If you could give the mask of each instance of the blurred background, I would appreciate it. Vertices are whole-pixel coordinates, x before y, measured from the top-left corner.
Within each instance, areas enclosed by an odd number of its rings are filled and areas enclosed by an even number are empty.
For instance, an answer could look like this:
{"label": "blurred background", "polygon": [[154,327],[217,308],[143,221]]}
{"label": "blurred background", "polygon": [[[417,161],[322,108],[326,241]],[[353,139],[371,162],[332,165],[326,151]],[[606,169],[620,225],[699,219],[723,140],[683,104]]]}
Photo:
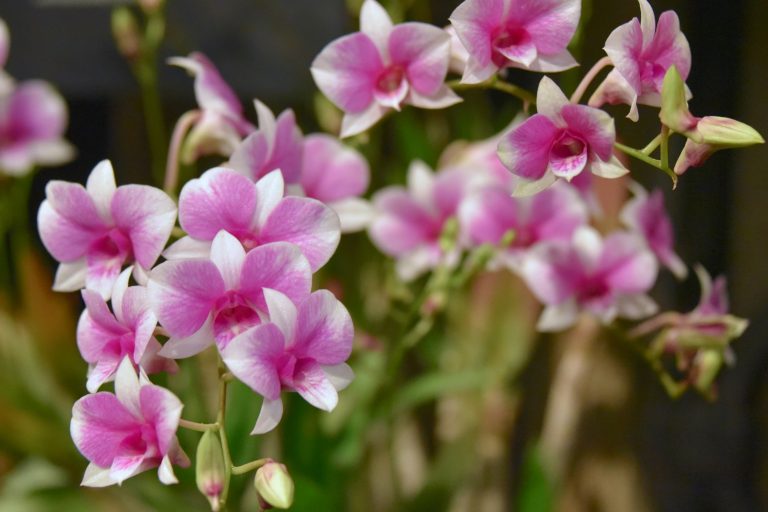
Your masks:
{"label": "blurred background", "polygon": [[[713,275],[728,274],[732,312],[752,322],[736,345],[737,363],[722,373],[714,403],[694,393],[671,400],[647,366],[630,351],[606,339],[590,344],[579,343],[580,332],[561,337],[531,335],[532,307],[517,281],[508,275],[481,275],[406,367],[407,375],[418,378],[433,363],[443,369],[431,380],[406,388],[397,420],[366,417],[357,411],[383,371],[376,339],[377,320],[365,291],[387,267],[363,233],[346,237],[321,279],[344,290],[344,301],[371,338],[352,361],[359,378],[333,415],[323,417],[296,402],[279,435],[256,440],[247,436],[260,404],[244,386],[234,385],[228,432],[237,461],[278,450],[297,482],[296,510],[664,511],[668,512],[768,511],[768,267],[768,146],[717,153],[703,168],[689,170],[673,193],[665,175],[633,161],[633,177],[646,185],[664,188],[676,231],[678,252],[687,263],[701,262]],[[38,240],[34,220],[48,180],[83,181],[97,162],[110,157],[119,183],[153,183],[153,154],[148,141],[140,86],[114,43],[110,26],[113,7],[129,3],[107,0],[0,0],[0,15],[12,31],[8,72],[18,79],[42,78],[56,85],[70,106],[67,137],[78,149],[77,159],[62,167],[40,170],[30,182],[30,200],[21,209],[28,235],[6,239],[0,298],[0,512],[92,510],[206,510],[207,503],[195,490],[193,470],[179,470],[181,486],[165,489],[150,472],[125,483],[121,489],[87,490],[78,487],[85,464],[67,433],[72,403],[85,392],[85,366],[75,346],[75,326],[82,306],[78,295],[50,292],[54,264]],[[322,107],[309,72],[309,64],[327,42],[356,28],[360,0],[315,0],[167,0],[165,37],[158,54],[162,130],[168,134],[178,116],[195,106],[191,77],[164,64],[165,58],[200,50],[209,56],[242,99],[251,118],[250,99],[259,98],[276,112],[293,107],[305,134],[322,128]],[[737,118],[768,135],[768,69],[766,65],[768,4],[765,0],[651,1],[656,13],[674,8],[693,51],[691,112]],[[388,118],[362,149],[372,164],[372,190],[402,181],[409,160],[419,157],[434,166],[447,143],[456,138],[480,140],[508,125],[519,105],[496,93],[472,92],[465,103],[447,112],[406,111]],[[639,14],[634,0],[585,0],[582,30],[573,50],[584,69],[560,75],[566,93],[602,54],[603,42],[612,29]],[[203,363],[186,362],[167,385],[185,392],[185,417],[204,418],[215,384],[207,381]],[[445,25],[458,0],[383,0],[392,17]],[[664,309],[690,310],[700,293],[694,278],[681,283],[663,274],[654,293]],[[623,138],[639,147],[656,134],[654,115],[645,115],[637,125],[623,119],[625,106],[612,110]],[[231,510],[257,510],[248,476],[239,478],[232,493],[243,502]],[[567,358],[583,364],[578,385],[569,391],[569,377],[555,378],[558,364]],[[510,79],[534,91],[539,76],[513,72]],[[193,453],[198,433],[181,432],[182,445]],[[552,399],[555,386],[565,387],[559,402]],[[561,423],[551,419],[561,413],[568,418]]]}

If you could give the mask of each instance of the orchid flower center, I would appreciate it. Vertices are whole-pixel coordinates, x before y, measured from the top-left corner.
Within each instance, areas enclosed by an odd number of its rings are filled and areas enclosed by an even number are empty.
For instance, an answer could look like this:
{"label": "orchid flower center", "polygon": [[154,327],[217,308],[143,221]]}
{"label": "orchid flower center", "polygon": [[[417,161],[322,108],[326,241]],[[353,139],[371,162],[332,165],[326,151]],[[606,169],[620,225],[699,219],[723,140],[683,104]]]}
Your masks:
{"label": "orchid flower center", "polygon": [[514,53],[515,48],[529,45],[531,41],[530,35],[524,28],[514,25],[510,25],[501,28],[493,35],[491,40],[492,58],[493,62],[499,67],[504,67],[510,60],[509,56],[504,54]]}
{"label": "orchid flower center", "polygon": [[641,80],[643,87],[656,92],[660,92],[667,69],[654,61],[648,60],[641,63]]}
{"label": "orchid flower center", "polygon": [[380,93],[390,94],[395,92],[400,89],[405,78],[405,69],[400,65],[391,65],[384,69],[379,75],[376,81],[376,88]]}
{"label": "orchid flower center", "polygon": [[93,242],[89,251],[98,253],[107,259],[119,259],[123,261],[129,259],[132,255],[132,248],[130,239],[117,228],[113,228],[107,234]]}
{"label": "orchid flower center", "polygon": [[610,291],[610,289],[604,279],[592,276],[594,277],[584,279],[579,289],[578,297],[581,302],[585,302],[605,297]]}
{"label": "orchid flower center", "polygon": [[261,323],[261,319],[256,309],[244,298],[236,291],[229,291],[217,300],[214,305],[214,323],[213,327],[215,339],[220,349],[222,349],[235,337],[248,329]]}
{"label": "orchid flower center", "polygon": [[553,146],[551,151],[552,155],[560,159],[565,159],[580,155],[584,152],[586,145],[580,138],[575,137],[566,131],[558,139]]}

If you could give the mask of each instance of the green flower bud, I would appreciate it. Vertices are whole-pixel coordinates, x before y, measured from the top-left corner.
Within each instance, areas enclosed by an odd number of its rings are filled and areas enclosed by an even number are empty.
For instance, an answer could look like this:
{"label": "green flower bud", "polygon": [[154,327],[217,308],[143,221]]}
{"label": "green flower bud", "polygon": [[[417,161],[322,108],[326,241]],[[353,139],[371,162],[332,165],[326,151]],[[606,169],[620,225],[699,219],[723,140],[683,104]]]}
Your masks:
{"label": "green flower bud", "polygon": [[132,11],[127,7],[120,7],[113,10],[111,20],[112,33],[119,52],[129,61],[133,61],[137,59],[140,53],[141,47],[141,39],[139,25]]}
{"label": "green flower bud", "polygon": [[692,115],[688,109],[685,84],[681,76],[675,66],[671,66],[668,70],[663,81],[661,97],[661,108],[659,116],[662,123],[674,131],[688,136],[694,131],[699,119]]}
{"label": "green flower bud", "polygon": [[292,505],[294,496],[294,483],[286,469],[285,465],[272,461],[265,464],[257,470],[254,482],[255,487],[261,499],[267,504],[272,507],[280,509],[287,509]]}
{"label": "green flower bud", "polygon": [[209,500],[212,511],[218,511],[220,507],[220,498],[229,477],[229,472],[225,465],[222,447],[218,435],[212,430],[207,430],[201,438],[197,448],[196,465],[196,481],[199,491]]}

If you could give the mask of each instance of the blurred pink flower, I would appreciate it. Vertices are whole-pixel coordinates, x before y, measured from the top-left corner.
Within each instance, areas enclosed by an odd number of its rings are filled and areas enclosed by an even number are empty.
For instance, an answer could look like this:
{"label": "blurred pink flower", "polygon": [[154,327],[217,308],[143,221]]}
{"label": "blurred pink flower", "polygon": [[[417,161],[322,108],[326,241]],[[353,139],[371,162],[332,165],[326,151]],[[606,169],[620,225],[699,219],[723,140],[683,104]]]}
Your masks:
{"label": "blurred pink flower", "polygon": [[516,198],[500,187],[486,187],[476,192],[463,201],[459,209],[459,218],[462,232],[466,243],[471,246],[485,244],[500,245],[509,232],[513,234],[512,241],[508,248],[498,250],[497,263],[505,264],[514,269],[518,268],[527,250],[539,243],[554,240],[569,241],[576,229],[587,224],[589,216],[586,204],[574,188],[564,183],[560,183],[531,197]]}
{"label": "blurred pink flower", "polygon": [[247,250],[272,242],[290,242],[298,246],[315,271],[324,265],[334,253],[340,238],[339,220],[335,212],[316,199],[290,196],[284,198],[284,184],[282,174],[278,171],[273,171],[255,183],[234,171],[220,167],[205,172],[200,178],[189,181],[181,191],[179,203],[179,218],[181,226],[190,235],[176,242],[166,251],[165,256],[170,259],[193,256],[205,258],[210,247],[210,243],[222,229],[238,239]]}
{"label": "blurred pink flower", "polygon": [[660,15],[657,24],[651,5],[645,0],[638,0],[641,12],[640,21],[636,18],[617,28],[610,34],[606,42],[605,49],[615,68],[609,74],[590,99],[589,105],[599,107],[605,103],[614,104],[628,104],[631,108],[627,117],[635,121],[639,118],[637,103],[660,107],[662,85],[667,70],[674,64],[685,81],[691,69],[691,54],[688,42],[680,30],[679,19],[674,11],[666,11]]}
{"label": "blurred pink flower", "polygon": [[498,70],[508,67],[514,67],[543,72],[563,71],[578,65],[566,48],[570,42],[577,28],[581,11],[581,2],[577,0],[466,0],[454,10],[450,18],[451,23],[469,55],[462,79],[463,83],[479,83],[491,78]]}
{"label": "blurred pink flower", "polygon": [[177,370],[175,362],[158,356],[161,345],[154,336],[154,330],[157,324],[155,316],[149,309],[146,288],[139,286],[127,286],[132,269],[130,267],[121,273],[116,281],[111,297],[112,313],[100,295],[90,290],[83,290],[82,295],[86,308],[81,315],[77,328],[77,342],[79,350],[85,361],[89,363],[87,390],[92,393],[98,390],[102,383],[113,380],[115,372],[123,359],[128,358],[135,366],[139,366],[148,373]]}
{"label": "blurred pink flower", "polygon": [[122,483],[125,479],[157,466],[160,481],[166,484],[177,483],[172,464],[184,467],[189,466],[189,460],[179,446],[176,435],[183,404],[173,393],[149,382],[143,374],[139,378],[130,361],[127,357],[119,366],[115,382],[115,393],[103,392],[88,395],[78,400],[73,407],[73,416],[70,427],[72,437],[78,449],[90,462],[81,485],[92,487],[100,487]]}
{"label": "blurred pink flower", "polygon": [[205,155],[216,154],[227,157],[233,152],[244,136],[255,130],[254,126],[244,118],[242,106],[233,90],[224,80],[212,62],[203,53],[195,52],[186,57],[174,57],[168,60],[169,64],[183,68],[194,76],[194,89],[201,116],[187,137],[182,154],[182,162],[190,163]]}
{"label": "blurred pink flower", "polygon": [[327,45],[311,64],[312,75],[319,89],[335,104],[345,112],[340,137],[347,137],[363,132],[372,126],[390,109],[400,110],[402,104],[406,103],[423,108],[445,108],[462,100],[444,84],[450,57],[450,36],[438,27],[422,23],[411,22],[394,25],[386,11],[374,0],[365,0],[360,15],[360,31],[340,38]]}
{"label": "blurred pink flower", "polygon": [[453,265],[457,262],[459,253],[458,248],[453,248],[446,253],[441,246],[441,239],[448,220],[456,216],[461,200],[470,190],[471,175],[463,169],[449,169],[434,174],[423,162],[412,163],[408,171],[408,188],[397,186],[384,188],[373,195],[374,217],[368,230],[373,242],[382,252],[397,259],[397,272],[402,280],[411,280],[439,264]]}
{"label": "blurred pink flower", "polygon": [[540,83],[537,94],[537,113],[507,133],[499,144],[499,157],[508,169],[528,183],[526,187],[517,187],[521,195],[529,195],[549,186],[558,178],[571,180],[585,170],[607,178],[618,177],[628,172],[613,154],[615,135],[614,121],[606,112],[583,105],[571,104],[556,84],[545,76]]}
{"label": "blurred pink flower", "polygon": [[265,289],[264,294],[269,314],[270,322],[253,328],[233,339],[222,352],[222,357],[232,373],[265,398],[252,434],[261,434],[273,429],[279,422],[283,411],[281,389],[296,391],[313,406],[328,411],[333,410],[338,400],[337,391],[347,386],[353,378],[352,370],[345,362],[351,353],[354,331],[351,318],[344,306],[327,290],[316,291],[295,305],[288,297],[274,290]]}
{"label": "blurred pink flower", "polygon": [[369,203],[359,197],[367,190],[370,177],[370,171],[367,161],[357,150],[344,146],[337,138],[317,132],[306,137],[304,141],[305,156],[300,183],[303,193],[308,197],[316,199],[326,204],[339,215],[342,232],[359,231],[367,226],[372,216],[372,211]]}
{"label": "blurred pink flower", "polygon": [[6,87],[0,84],[0,173],[12,175],[21,175],[27,173],[36,165],[58,165],[73,158],[75,150],[63,137],[67,124],[67,108],[65,102],[49,83],[33,80]]}
{"label": "blurred pink flower", "polygon": [[274,170],[280,170],[286,184],[293,184],[299,182],[302,170],[303,150],[302,132],[297,125],[293,111],[289,109],[282,112],[277,119],[268,107],[256,99],[254,103],[258,118],[259,128],[249,135],[234,149],[226,166],[235,170],[255,181]]}
{"label": "blurred pink flower", "polygon": [[224,230],[216,235],[211,246],[209,259],[187,259],[167,261],[152,270],[147,284],[151,309],[171,337],[160,352],[163,357],[181,358],[195,355],[215,342],[222,350],[231,339],[249,328],[261,323],[266,310],[263,287],[280,291],[295,301],[301,301],[310,293],[312,274],[309,263],[296,245],[283,242],[265,243],[246,253],[240,241]]}
{"label": "blurred pink flower", "polygon": [[654,284],[658,271],[656,259],[637,235],[625,232],[616,232],[603,239],[593,228],[584,226],[576,230],[570,243],[554,242],[539,245],[530,250],[522,265],[521,275],[533,293],[546,307],[538,321],[537,329],[541,331],[558,331],[573,325],[580,310],[587,310],[607,324],[617,317],[633,319],[643,318],[655,312],[657,306],[646,294]]}
{"label": "blurred pink flower", "polygon": [[135,185],[116,186],[112,165],[107,159],[97,165],[90,174],[85,188],[79,184],[53,180],[46,186],[46,198],[38,212],[38,227],[43,244],[56,260],[60,262],[53,288],[58,291],[74,291],[85,287],[99,293],[105,300],[109,298],[116,279],[125,263],[134,261],[144,270],[151,268],[164,248],[176,220],[176,204],[162,191],[151,186]]}
{"label": "blurred pink flower", "polygon": [[649,195],[639,184],[634,183],[631,188],[634,193],[634,197],[626,203],[621,213],[621,219],[624,224],[644,238],[648,246],[659,260],[661,264],[668,268],[678,279],[684,279],[687,274],[687,267],[674,251],[674,236],[673,227],[664,205],[664,197],[662,191],[658,189]]}

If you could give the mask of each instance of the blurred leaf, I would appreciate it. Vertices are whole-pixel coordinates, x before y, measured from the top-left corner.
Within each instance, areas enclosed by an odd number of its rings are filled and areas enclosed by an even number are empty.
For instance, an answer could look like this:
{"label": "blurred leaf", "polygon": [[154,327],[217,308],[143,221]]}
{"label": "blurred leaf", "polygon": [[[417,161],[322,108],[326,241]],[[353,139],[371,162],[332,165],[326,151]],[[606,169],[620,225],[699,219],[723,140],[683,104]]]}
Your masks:
{"label": "blurred leaf", "polygon": [[549,512],[553,510],[554,494],[554,487],[543,466],[539,452],[538,447],[534,446],[530,446],[527,450],[524,459],[522,471],[520,493],[518,499],[518,505],[517,509],[521,512]]}

